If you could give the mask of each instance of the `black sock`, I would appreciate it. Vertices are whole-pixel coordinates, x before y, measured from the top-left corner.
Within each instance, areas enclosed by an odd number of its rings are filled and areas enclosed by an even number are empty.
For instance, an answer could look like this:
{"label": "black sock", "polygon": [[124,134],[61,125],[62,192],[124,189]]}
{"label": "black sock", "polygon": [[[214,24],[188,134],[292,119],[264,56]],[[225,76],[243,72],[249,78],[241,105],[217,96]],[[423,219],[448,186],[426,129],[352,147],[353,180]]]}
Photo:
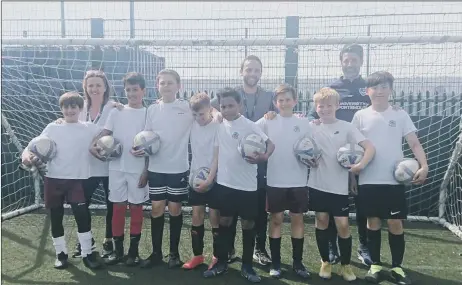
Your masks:
{"label": "black sock", "polygon": [[357,214],[356,219],[358,234],[360,245],[365,246],[367,246],[367,217]]}
{"label": "black sock", "polygon": [[372,259],[373,264],[380,265],[381,263],[380,259],[381,243],[381,230],[372,230],[368,229],[367,232],[368,243],[367,241],[369,252],[370,250],[371,261]]}
{"label": "black sock", "polygon": [[181,213],[180,215],[176,216],[170,216],[170,253],[172,253],[176,254],[179,252],[178,250],[181,233],[181,229],[183,224],[183,217]]}
{"label": "black sock", "polygon": [[219,232],[218,228],[212,228],[212,237],[213,241],[212,239],[213,252],[213,256],[217,257],[217,237]]}
{"label": "black sock", "polygon": [[250,265],[251,267],[253,260],[253,254],[255,243],[255,230],[253,229],[243,229],[242,231],[243,241],[243,245],[242,264],[245,265]]}
{"label": "black sock", "polygon": [[107,205],[106,222],[106,229],[105,238],[112,238],[112,225],[113,207],[113,203],[109,201],[107,201]]}
{"label": "black sock", "polygon": [[56,238],[64,236],[63,218],[64,216],[64,207],[58,207],[54,208],[50,208],[51,231],[53,239],[54,238]]}
{"label": "black sock", "polygon": [[304,238],[294,238],[292,237],[291,239],[292,243],[293,261],[296,262],[301,262],[303,257],[303,250],[304,242]]}
{"label": "black sock", "polygon": [[281,237],[277,238],[273,238],[269,237],[269,243],[272,262],[274,268],[279,268],[281,265],[281,256],[280,252],[281,248]]}
{"label": "black sock", "polygon": [[405,249],[405,244],[404,233],[399,235],[392,234],[390,231],[388,234],[389,243],[392,259],[392,267],[401,267],[402,262],[403,260]]}
{"label": "black sock", "polygon": [[192,247],[194,256],[198,256],[203,254],[204,240],[204,225],[200,225],[202,226],[192,226],[191,229],[191,235]]}
{"label": "black sock", "polygon": [[137,257],[139,254],[139,250],[138,252],[140,239],[141,238],[141,234],[130,234],[130,244],[129,248],[128,255],[132,257]]}
{"label": "black sock", "polygon": [[151,236],[153,251],[154,254],[159,254],[157,255],[162,256],[162,242],[164,227],[164,215],[159,216],[155,218],[151,216]]}
{"label": "black sock", "polygon": [[329,215],[329,220],[328,231],[329,235],[328,239],[334,253],[338,254],[337,238],[338,236],[337,228],[335,222],[334,216],[333,215]]}
{"label": "black sock", "polygon": [[315,232],[318,249],[321,256],[322,261],[325,262],[329,262],[329,234],[328,229],[323,230],[316,228]]}
{"label": "black sock", "polygon": [[115,246],[115,252],[117,256],[122,257],[124,256],[124,235],[120,236],[115,236],[113,237]]}
{"label": "black sock", "polygon": [[347,238],[341,238],[339,235],[338,240],[340,255],[341,264],[343,265],[347,265],[350,264],[351,260],[352,246],[352,238],[351,236]]}
{"label": "black sock", "polygon": [[229,251],[234,250],[235,248],[235,246],[234,246],[237,229],[237,225],[238,217],[236,214],[233,218],[232,223],[229,228],[230,228],[230,234],[229,239],[228,239],[230,243],[229,246]]}
{"label": "black sock", "polygon": [[217,230],[217,235],[215,236],[216,242],[216,256],[219,262],[227,262],[228,258],[228,253],[230,249],[230,243],[229,238],[230,240],[231,231],[230,227],[221,225],[220,224]]}
{"label": "black sock", "polygon": [[261,251],[266,251],[267,226],[268,222],[268,215],[264,208],[263,211],[260,211],[256,220],[255,221],[256,240],[255,249]]}

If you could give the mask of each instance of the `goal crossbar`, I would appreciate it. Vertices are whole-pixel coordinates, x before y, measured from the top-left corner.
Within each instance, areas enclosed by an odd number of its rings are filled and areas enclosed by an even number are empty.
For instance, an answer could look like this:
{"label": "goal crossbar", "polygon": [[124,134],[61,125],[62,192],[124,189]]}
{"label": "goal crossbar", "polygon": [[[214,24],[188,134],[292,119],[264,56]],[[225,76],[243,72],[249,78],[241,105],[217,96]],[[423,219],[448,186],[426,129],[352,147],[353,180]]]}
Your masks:
{"label": "goal crossbar", "polygon": [[317,45],[356,44],[427,44],[458,43],[462,42],[462,36],[357,36],[355,37],[349,37],[297,38],[271,38],[265,39],[261,38],[247,39],[228,39],[224,40],[208,39],[172,39],[152,40],[132,39],[106,38],[102,39],[98,38],[75,39],[65,38],[8,38],[2,39],[2,45],[14,45],[25,46],[29,45],[52,46],[154,46],[278,46]]}

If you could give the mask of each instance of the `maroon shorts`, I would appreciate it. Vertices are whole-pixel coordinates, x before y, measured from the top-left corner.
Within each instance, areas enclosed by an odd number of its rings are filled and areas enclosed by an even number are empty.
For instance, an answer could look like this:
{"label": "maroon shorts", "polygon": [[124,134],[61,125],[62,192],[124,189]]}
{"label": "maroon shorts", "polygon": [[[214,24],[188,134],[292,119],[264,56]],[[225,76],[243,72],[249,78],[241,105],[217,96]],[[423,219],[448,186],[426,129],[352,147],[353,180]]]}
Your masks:
{"label": "maroon shorts", "polygon": [[51,178],[45,177],[44,182],[44,191],[45,207],[48,208],[61,207],[65,202],[70,203],[85,203],[85,198],[84,191],[82,185],[82,180],[78,179],[63,179]]}
{"label": "maroon shorts", "polygon": [[277,188],[268,186],[266,190],[267,202],[267,211],[270,213],[278,213],[283,211],[288,210],[292,213],[298,214],[307,212],[309,204],[308,201],[308,187],[286,188]]}

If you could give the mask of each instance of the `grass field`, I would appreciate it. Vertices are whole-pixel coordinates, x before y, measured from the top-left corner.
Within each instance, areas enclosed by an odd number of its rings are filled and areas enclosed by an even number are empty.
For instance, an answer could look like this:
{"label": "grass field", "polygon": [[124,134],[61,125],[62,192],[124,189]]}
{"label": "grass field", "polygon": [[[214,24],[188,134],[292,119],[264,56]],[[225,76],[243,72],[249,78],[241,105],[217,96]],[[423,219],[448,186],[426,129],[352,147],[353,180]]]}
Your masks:
{"label": "grass field", "polygon": [[[184,285],[199,284],[232,285],[250,284],[239,275],[240,261],[234,262],[227,275],[211,279],[202,279],[202,271],[206,269],[206,264],[199,269],[187,272],[182,269],[169,270],[165,264],[149,270],[137,268],[128,268],[122,265],[107,267],[97,271],[92,271],[84,267],[80,259],[70,259],[71,265],[67,270],[58,271],[53,268],[55,254],[50,234],[50,221],[42,210],[8,220],[2,223],[2,284],[41,284],[46,285],[85,284],[89,285],[148,284]],[[406,239],[407,243],[404,266],[416,285],[449,285],[462,284],[462,241],[450,232],[435,225],[424,223],[406,223]],[[334,285],[347,283],[336,274],[338,266],[333,267],[333,279],[327,283],[317,276],[320,258],[315,242],[314,235],[313,220],[307,218],[305,241],[304,262],[312,274],[312,279],[308,281],[299,280],[291,271],[291,249],[289,224],[285,223],[282,244],[282,260],[285,271],[282,279],[278,280],[271,279],[268,274],[268,269],[256,266],[256,270],[262,277],[262,284],[329,284]],[[183,262],[191,256],[191,250],[189,229],[191,224],[189,217],[185,216],[180,251]],[[356,284],[367,284],[363,279],[367,269],[358,262],[356,257],[357,241],[356,227],[352,226],[353,240],[354,240],[352,265],[358,277]],[[101,242],[104,235],[104,221],[103,212],[93,213],[93,231],[97,240],[97,249],[101,250]],[[71,253],[77,237],[76,226],[72,216],[66,214],[65,219],[66,239],[68,243],[68,249]],[[149,256],[151,247],[150,236],[150,222],[145,219],[140,247],[142,258]],[[382,233],[382,260],[387,267],[391,263],[388,247],[387,232],[385,228]],[[209,229],[205,234],[207,263],[210,259],[211,233]],[[167,217],[164,240],[164,254],[168,252],[168,219]],[[242,252],[240,243],[241,237],[239,232],[236,243],[238,254]],[[381,284],[393,284],[384,280]],[[145,213],[146,218],[150,215]]]}

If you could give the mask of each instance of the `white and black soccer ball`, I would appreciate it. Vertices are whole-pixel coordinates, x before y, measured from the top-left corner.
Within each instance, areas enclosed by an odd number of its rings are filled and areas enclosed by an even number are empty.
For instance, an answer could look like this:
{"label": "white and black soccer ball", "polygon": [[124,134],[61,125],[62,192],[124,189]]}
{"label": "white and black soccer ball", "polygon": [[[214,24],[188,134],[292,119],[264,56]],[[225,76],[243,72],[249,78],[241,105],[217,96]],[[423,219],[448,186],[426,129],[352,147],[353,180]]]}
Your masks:
{"label": "white and black soccer ball", "polygon": [[[202,167],[200,168],[195,170],[190,173],[189,180],[189,184],[192,189],[196,191],[200,184],[201,183],[207,180],[207,179],[210,174],[210,169],[206,167]],[[214,183],[212,183],[207,187],[205,191],[209,191],[212,187]]]}
{"label": "white and black soccer ball", "polygon": [[294,153],[298,161],[305,165],[309,167],[313,167],[319,159],[321,157],[321,153],[314,139],[308,134],[296,140],[293,149]]}
{"label": "white and black soccer ball", "polygon": [[396,181],[402,184],[408,185],[412,183],[413,178],[418,170],[419,170],[420,166],[419,162],[417,160],[410,158],[405,158],[397,163],[396,163],[393,174]]}
{"label": "white and black soccer ball", "polygon": [[99,153],[102,157],[108,160],[118,158],[122,155],[123,147],[121,143],[116,139],[112,136],[108,135],[104,136],[97,140],[96,145],[100,148]]}
{"label": "white and black soccer ball", "polygon": [[356,144],[347,144],[339,149],[337,153],[337,160],[341,166],[345,168],[349,168],[353,165],[359,163],[362,159],[364,155],[364,150],[360,145]]}
{"label": "white and black soccer ball", "polygon": [[44,163],[46,163],[52,160],[56,155],[57,151],[57,147],[55,142],[48,137],[47,136],[43,136],[41,135],[31,140],[30,144],[29,145],[29,151],[33,154]]}
{"label": "white and black soccer ball", "polygon": [[238,144],[238,150],[242,157],[244,158],[248,157],[252,157],[256,154],[254,153],[264,154],[266,151],[266,144],[262,137],[255,133],[251,133],[242,137]]}
{"label": "white and black soccer ball", "polygon": [[134,138],[133,145],[133,149],[136,150],[144,150],[146,156],[154,155],[155,154],[159,151],[161,142],[159,134],[157,132],[149,131],[140,131]]}

